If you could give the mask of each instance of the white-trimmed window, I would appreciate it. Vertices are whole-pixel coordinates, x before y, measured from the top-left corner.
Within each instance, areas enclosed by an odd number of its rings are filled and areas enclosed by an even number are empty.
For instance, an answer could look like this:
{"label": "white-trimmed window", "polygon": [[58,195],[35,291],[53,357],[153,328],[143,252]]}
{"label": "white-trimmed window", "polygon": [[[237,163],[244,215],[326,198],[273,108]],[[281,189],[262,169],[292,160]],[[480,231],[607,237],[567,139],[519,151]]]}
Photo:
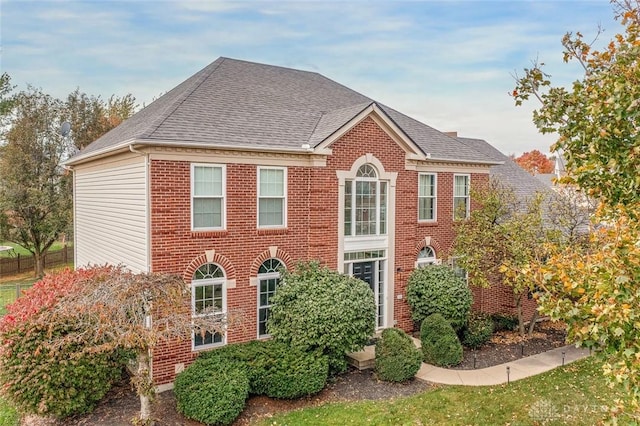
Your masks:
{"label": "white-trimmed window", "polygon": [[420,173],[418,179],[419,179],[418,186],[418,221],[436,221],[437,190],[437,179],[436,174],[430,173]]}
{"label": "white-trimmed window", "polygon": [[[191,284],[192,314],[195,317],[200,317],[214,315],[224,315],[226,311],[226,280],[224,270],[218,265],[214,263],[208,263],[199,267],[194,273]],[[220,333],[212,333],[207,331],[203,334],[195,330],[193,337],[193,348],[198,349],[210,347],[224,344],[224,335]]]}
{"label": "white-trimmed window", "polygon": [[271,300],[275,292],[280,281],[281,276],[280,272],[284,267],[281,261],[274,258],[269,258],[260,267],[258,273],[258,338],[268,337],[267,326],[267,322],[269,317],[270,309],[272,305]]}
{"label": "white-trimmed window", "polygon": [[286,226],[286,213],[287,205],[286,201],[287,187],[287,172],[286,168],[276,168],[258,167],[258,228],[277,228]]}
{"label": "white-trimmed window", "polygon": [[425,246],[418,254],[416,264],[417,268],[423,267],[428,265],[432,265],[436,263],[436,257],[434,249],[429,246]]}
{"label": "white-trimmed window", "polygon": [[454,219],[458,220],[468,218],[470,210],[470,175],[454,175],[454,188],[453,199]]}
{"label": "white-trimmed window", "polygon": [[345,187],[344,236],[383,235],[387,233],[387,181],[379,181],[376,169],[371,164],[364,164],[358,169],[355,180],[346,180]]}
{"label": "white-trimmed window", "polygon": [[449,263],[455,274],[457,276],[464,279],[466,281],[468,281],[468,275],[467,271],[460,266],[459,263],[458,259],[460,258],[459,256],[455,256],[450,258]]}
{"label": "white-trimmed window", "polygon": [[225,165],[192,164],[191,169],[191,228],[194,230],[215,230],[224,229],[225,225]]}

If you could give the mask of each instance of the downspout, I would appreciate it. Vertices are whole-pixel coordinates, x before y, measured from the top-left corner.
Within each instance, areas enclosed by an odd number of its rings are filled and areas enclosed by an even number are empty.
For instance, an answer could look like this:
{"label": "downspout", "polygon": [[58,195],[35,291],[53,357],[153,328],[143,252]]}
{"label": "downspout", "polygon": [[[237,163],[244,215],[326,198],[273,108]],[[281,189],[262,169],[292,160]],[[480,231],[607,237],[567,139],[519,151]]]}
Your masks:
{"label": "downspout", "polygon": [[138,150],[134,148],[133,142],[129,147],[130,152],[145,156],[145,189],[146,197],[145,201],[146,237],[146,271],[147,273],[151,272],[151,260],[150,256],[151,250],[151,228],[150,224],[151,220],[150,213],[150,179],[149,154]]}

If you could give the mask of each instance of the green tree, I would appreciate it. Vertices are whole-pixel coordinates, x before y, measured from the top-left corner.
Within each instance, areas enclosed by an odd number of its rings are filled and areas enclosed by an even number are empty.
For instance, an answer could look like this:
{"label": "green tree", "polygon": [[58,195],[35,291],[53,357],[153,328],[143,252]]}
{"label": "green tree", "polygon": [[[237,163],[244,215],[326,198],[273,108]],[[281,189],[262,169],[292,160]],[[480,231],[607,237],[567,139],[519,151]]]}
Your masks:
{"label": "green tree", "polygon": [[375,318],[376,312],[373,293],[366,283],[357,279],[320,266],[317,262],[299,263],[294,272],[285,271],[281,282],[274,296],[267,326],[274,339],[305,351],[317,351],[329,357],[329,365],[332,373],[343,371],[347,366],[345,357],[346,353],[361,350],[375,331]]}
{"label": "green tree", "polygon": [[[123,97],[111,96],[106,103],[99,97],[86,95],[77,90],[70,94],[65,103],[46,94],[40,89],[31,88],[14,95],[10,95],[12,88],[8,74],[3,74],[0,83],[0,117],[4,116],[3,123],[6,127],[0,146],[0,238],[19,244],[31,252],[35,259],[34,274],[41,277],[44,269],[44,256],[53,243],[63,234],[70,234],[72,222],[71,175],[61,163],[78,149],[82,148],[108,131],[133,114],[136,100],[129,94]],[[70,121],[72,130],[69,138],[60,134],[60,126],[65,121]]]}
{"label": "green tree", "polygon": [[534,95],[543,105],[533,113],[533,121],[541,133],[558,133],[558,138],[551,151],[563,150],[568,176],[564,181],[575,184],[591,197],[599,199],[608,205],[630,209],[632,216],[637,214],[640,189],[640,106],[640,2],[629,0],[625,2],[618,2],[618,17],[625,26],[625,33],[616,35],[603,50],[594,50],[591,43],[585,42],[581,33],[567,33],[561,41],[565,49],[563,58],[565,62],[576,61],[583,67],[584,75],[573,83],[570,89],[552,85],[549,75],[543,71],[543,63],[535,63],[532,68],[524,70],[524,76],[517,79],[517,85],[513,93],[517,106]]}
{"label": "green tree", "polygon": [[547,249],[552,255],[543,262],[535,262],[523,272],[545,291],[540,296],[542,312],[567,322],[570,336],[579,344],[592,348],[605,361],[604,370],[612,383],[620,382],[626,385],[631,396],[631,409],[639,419],[640,380],[640,279],[640,162],[640,3],[636,0],[614,1],[617,17],[625,28],[624,34],[616,34],[603,50],[594,50],[591,44],[584,42],[581,33],[564,35],[564,61],[574,60],[583,66],[584,73],[570,88],[552,87],[550,79],[537,64],[518,79],[513,95],[518,106],[532,94],[543,104],[534,114],[534,122],[541,132],[557,132],[558,138],[552,149],[563,149],[569,176],[565,180],[601,203],[593,221],[604,225],[591,233],[588,245],[554,244]]}
{"label": "green tree", "polygon": [[68,229],[72,220],[71,175],[62,167],[61,162],[67,157],[70,150],[70,142],[59,134],[60,125],[66,116],[63,103],[38,89],[30,88],[26,91],[18,93],[13,99],[10,127],[4,134],[0,160],[0,237],[16,243],[31,251],[35,258],[34,273],[38,276],[42,277],[44,266],[44,254],[59,237],[61,233]]}
{"label": "green tree", "polygon": [[[513,189],[492,178],[487,186],[472,191],[471,197],[478,206],[467,220],[459,222],[456,227],[456,238],[454,244],[454,254],[459,257],[459,264],[468,272],[470,285],[486,287],[496,283],[501,283],[512,288],[518,316],[520,334],[525,335],[525,320],[522,309],[522,301],[533,288],[532,282],[520,273],[521,269],[541,255],[544,239],[541,209],[542,195],[526,200],[518,198]],[[535,317],[530,322],[529,334],[533,332]]]}
{"label": "green tree", "polygon": [[77,149],[82,149],[95,140],[131,116],[135,111],[136,107],[135,98],[130,94],[120,97],[113,95],[105,102],[100,96],[88,95],[77,89],[69,95],[66,100],[67,118],[71,125],[71,136]]}

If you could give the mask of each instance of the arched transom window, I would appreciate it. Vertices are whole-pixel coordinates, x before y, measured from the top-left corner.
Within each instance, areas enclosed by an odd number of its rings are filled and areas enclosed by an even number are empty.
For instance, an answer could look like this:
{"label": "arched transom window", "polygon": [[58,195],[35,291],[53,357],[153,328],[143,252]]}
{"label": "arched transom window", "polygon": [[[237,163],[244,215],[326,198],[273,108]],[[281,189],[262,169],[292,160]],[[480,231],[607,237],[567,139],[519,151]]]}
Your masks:
{"label": "arched transom window", "polygon": [[429,265],[435,264],[436,260],[435,252],[433,248],[429,246],[422,248],[418,254],[416,266],[419,267],[423,267]]}
{"label": "arched transom window", "polygon": [[376,235],[383,235],[387,233],[387,182],[379,180],[378,173],[372,164],[363,164],[357,171],[355,180],[345,180],[345,217],[344,222],[345,236]]}
{"label": "arched transom window", "polygon": [[[199,267],[195,272],[193,276],[191,285],[192,289],[192,316],[198,316],[215,315],[224,314],[226,307],[226,280],[224,270],[218,265],[214,263],[208,263]],[[194,332],[193,339],[193,348],[200,348],[222,344],[224,340],[224,336],[220,333],[214,333],[206,332],[204,335],[199,332]]]}
{"label": "arched transom window", "polygon": [[275,258],[271,258],[263,262],[258,271],[258,279],[259,283],[258,294],[258,337],[268,337],[267,324],[269,316],[271,304],[271,300],[276,290],[281,278],[280,271],[284,268],[284,264],[279,260]]}

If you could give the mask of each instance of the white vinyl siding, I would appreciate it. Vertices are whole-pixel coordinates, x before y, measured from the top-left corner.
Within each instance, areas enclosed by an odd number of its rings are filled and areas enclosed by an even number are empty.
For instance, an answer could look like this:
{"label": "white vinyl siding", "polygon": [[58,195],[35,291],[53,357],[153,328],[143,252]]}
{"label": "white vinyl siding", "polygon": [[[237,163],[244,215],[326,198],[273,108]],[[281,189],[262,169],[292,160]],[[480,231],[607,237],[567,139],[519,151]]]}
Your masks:
{"label": "white vinyl siding", "polygon": [[147,172],[144,156],[137,156],[103,163],[97,166],[78,166],[74,172],[74,216],[76,267],[91,265],[109,264],[116,265],[121,264],[135,272],[148,272],[147,223]]}

